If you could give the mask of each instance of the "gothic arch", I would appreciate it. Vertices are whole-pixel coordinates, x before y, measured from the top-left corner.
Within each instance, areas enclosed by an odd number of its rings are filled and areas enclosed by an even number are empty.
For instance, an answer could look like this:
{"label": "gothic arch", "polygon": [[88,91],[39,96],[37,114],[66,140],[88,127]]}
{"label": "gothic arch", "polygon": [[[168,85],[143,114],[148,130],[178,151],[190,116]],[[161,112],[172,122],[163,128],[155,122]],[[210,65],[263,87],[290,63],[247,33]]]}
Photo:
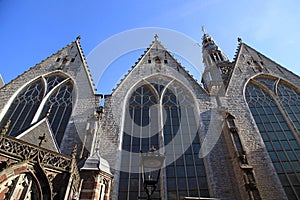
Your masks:
{"label": "gothic arch", "polygon": [[0,123],[0,127],[3,127],[11,119],[11,124],[7,133],[8,134],[13,136],[23,129],[28,127],[30,125],[36,111],[37,111],[45,93],[45,89],[44,84],[42,77],[33,80],[18,90],[9,101],[3,113],[2,118]]}
{"label": "gothic arch", "polygon": [[72,113],[74,107],[76,96],[76,86],[72,78],[61,72],[55,71],[57,72],[48,73],[33,80],[21,88],[14,94],[9,102],[10,105],[7,104],[5,112],[0,123],[0,127],[4,127],[10,119],[11,124],[7,134],[12,136],[16,136],[23,130],[47,116],[58,145],[60,145],[65,130]]}
{"label": "gothic arch", "polygon": [[51,187],[46,176],[46,175],[40,167],[28,165],[27,163],[18,163],[4,170],[0,173],[0,177],[2,177],[0,184],[0,197],[7,199],[25,199],[29,198],[33,200],[45,199],[46,200],[51,199],[52,192],[51,191]]}
{"label": "gothic arch", "polygon": [[[136,94],[140,95],[139,104],[147,103],[146,110],[142,111],[136,115],[142,123],[140,127],[135,125],[136,121],[131,119],[132,115],[123,114],[122,135],[120,139],[122,152],[121,169],[127,168],[128,172],[123,170],[120,172],[119,195],[119,199],[131,199],[136,198],[140,191],[142,192],[141,180],[137,157],[140,150],[147,152],[153,144],[155,148],[162,148],[166,149],[166,165],[164,171],[165,185],[161,185],[159,189],[155,192],[154,197],[157,198],[161,196],[160,192],[167,188],[168,194],[163,194],[172,199],[180,199],[186,196],[209,196],[204,161],[198,155],[200,148],[200,142],[198,122],[198,105],[194,94],[183,84],[177,80],[166,76],[155,75],[143,79],[132,87],[130,91],[127,92],[125,100],[123,113],[125,112],[126,106],[137,105],[132,99],[136,99]],[[152,124],[148,124],[150,111],[148,108],[155,104],[158,104],[158,110],[156,110],[157,117],[151,119]],[[155,101],[150,102],[142,99],[149,99],[148,94],[155,96]],[[145,89],[147,96],[142,92],[135,92],[139,90],[142,91]],[[152,128],[153,123],[157,128]]]}
{"label": "gothic arch", "polygon": [[299,198],[298,190],[299,192],[300,178],[300,167],[299,163],[300,155],[300,144],[299,140],[300,120],[300,94],[291,83],[273,76],[263,75],[255,77],[248,82],[245,89],[245,98],[260,134],[271,159],[274,167],[286,193],[289,198]]}
{"label": "gothic arch", "polygon": [[[168,76],[164,75],[153,75],[146,77],[141,80],[131,87],[128,91],[125,96],[123,107],[122,122],[121,131],[122,133],[125,131],[123,130],[124,122],[127,110],[127,103],[130,98],[130,95],[137,89],[142,86],[148,85],[146,86],[150,88],[150,89],[155,95],[157,99],[156,105],[157,104],[161,106],[163,105],[163,97],[168,90],[172,87],[180,88],[185,92],[186,96],[189,96],[190,102],[188,102],[192,105],[197,105],[193,107],[195,111],[194,113],[196,117],[197,116],[198,116],[200,112],[197,103],[195,94],[187,87],[181,82],[180,81]],[[121,144],[119,145],[122,145],[123,138],[123,134],[122,134],[121,135],[120,140]],[[187,98],[180,96],[182,97],[186,100]],[[199,125],[198,122],[197,120],[197,125]]]}

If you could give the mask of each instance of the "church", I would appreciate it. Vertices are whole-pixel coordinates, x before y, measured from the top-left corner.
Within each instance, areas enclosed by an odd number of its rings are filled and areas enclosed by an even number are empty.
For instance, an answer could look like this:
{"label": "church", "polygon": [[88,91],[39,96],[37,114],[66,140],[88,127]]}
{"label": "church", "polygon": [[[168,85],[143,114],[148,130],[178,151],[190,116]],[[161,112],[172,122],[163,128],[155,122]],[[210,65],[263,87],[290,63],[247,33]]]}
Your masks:
{"label": "church", "polygon": [[204,199],[248,200],[300,199],[300,77],[259,52],[238,38],[238,46],[234,58],[231,62],[210,35],[203,32],[202,41],[202,61],[205,67],[202,77],[194,77],[184,68],[156,35],[150,45],[110,94],[97,94],[96,89],[78,37],[76,40],[29,69],[8,83],[0,83],[0,199],[66,200],[79,199],[110,200],[157,199],[165,200]]}

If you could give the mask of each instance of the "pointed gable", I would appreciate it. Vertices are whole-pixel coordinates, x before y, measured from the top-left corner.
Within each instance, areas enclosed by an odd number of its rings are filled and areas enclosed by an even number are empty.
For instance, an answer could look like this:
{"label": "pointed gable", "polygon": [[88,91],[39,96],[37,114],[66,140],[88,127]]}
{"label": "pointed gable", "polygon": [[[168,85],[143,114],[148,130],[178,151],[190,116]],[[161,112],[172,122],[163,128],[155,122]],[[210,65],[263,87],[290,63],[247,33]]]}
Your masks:
{"label": "pointed gable", "polygon": [[[95,88],[82,50],[80,45],[79,36],[76,40],[45,59],[11,81],[0,89],[0,94],[1,98],[0,105],[0,127],[3,127],[9,120],[13,121],[11,127],[22,125],[16,132],[26,129],[44,117],[48,107],[52,107],[51,114],[49,120],[54,135],[58,136],[57,141],[62,152],[70,152],[75,143],[80,143],[83,136],[86,132],[84,122],[89,116],[93,115],[96,102],[95,95]],[[75,132],[70,133],[71,126],[70,119],[76,127]],[[90,148],[90,142],[85,148]],[[23,104],[19,103],[20,97]],[[58,130],[62,134],[56,134]],[[18,136],[15,133],[11,136]],[[39,95],[37,100],[37,92]],[[16,113],[14,108],[17,108]],[[85,108],[91,108],[88,110]]]}
{"label": "pointed gable", "polygon": [[[26,71],[8,83],[3,86],[7,87],[7,91],[13,89],[9,86],[18,84],[18,88],[19,86],[27,83],[29,79],[34,79],[39,76],[56,71],[60,71],[68,74],[76,79],[79,71],[84,70],[86,75],[92,91],[95,91],[95,86],[93,83],[92,77],[89,71],[85,57],[80,44],[80,37],[78,36],[76,40],[59,50]],[[1,108],[1,102],[0,104],[0,110]]]}
{"label": "pointed gable", "polygon": [[253,75],[261,73],[273,75],[274,76],[279,75],[288,80],[291,79],[291,75],[295,81],[300,77],[298,76],[286,68],[277,63],[273,60],[272,60],[250,46],[245,43],[244,44],[240,38],[239,40],[240,44],[237,52],[238,52],[235,59],[235,68],[239,68],[240,70],[244,69],[249,71]]}
{"label": "pointed gable", "polygon": [[132,68],[117,85],[113,92],[114,93],[123,82],[127,79],[130,74],[135,72],[140,75],[140,79],[145,76],[150,76],[156,74],[171,76],[178,78],[178,74],[182,79],[185,79],[181,81],[186,81],[191,82],[192,85],[197,85],[203,93],[207,92],[201,87],[197,81],[176,59],[162,44],[158,39],[158,35],[155,35],[155,40],[151,43],[149,48],[146,49],[144,53],[138,60]]}
{"label": "pointed gable", "polygon": [[[230,89],[226,90],[228,95],[235,93],[235,89],[242,87],[244,87],[245,83],[250,79],[258,75],[263,74],[272,76],[279,77],[296,85],[300,86],[299,81],[299,76],[290,71],[264,55],[251,47],[245,43],[244,44],[240,38],[238,38],[239,43],[235,57],[233,63],[234,67],[231,78],[229,84]],[[242,93],[242,89],[238,91]]]}

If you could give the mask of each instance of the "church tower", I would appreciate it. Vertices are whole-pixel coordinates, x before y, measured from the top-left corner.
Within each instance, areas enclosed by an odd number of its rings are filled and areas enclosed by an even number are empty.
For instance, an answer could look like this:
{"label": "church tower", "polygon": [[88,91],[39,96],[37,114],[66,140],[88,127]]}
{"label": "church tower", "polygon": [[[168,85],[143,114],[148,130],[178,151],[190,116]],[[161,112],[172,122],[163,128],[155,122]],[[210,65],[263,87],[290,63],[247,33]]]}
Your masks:
{"label": "church tower", "polygon": [[202,39],[202,46],[203,62],[205,66],[205,69],[203,73],[202,80],[202,85],[203,83],[205,89],[209,91],[212,95],[217,94],[220,90],[222,88],[228,84],[230,74],[231,74],[232,65],[230,61],[229,61],[227,57],[218,46],[213,39],[209,34],[205,33],[204,29],[202,29],[203,33],[204,33]]}

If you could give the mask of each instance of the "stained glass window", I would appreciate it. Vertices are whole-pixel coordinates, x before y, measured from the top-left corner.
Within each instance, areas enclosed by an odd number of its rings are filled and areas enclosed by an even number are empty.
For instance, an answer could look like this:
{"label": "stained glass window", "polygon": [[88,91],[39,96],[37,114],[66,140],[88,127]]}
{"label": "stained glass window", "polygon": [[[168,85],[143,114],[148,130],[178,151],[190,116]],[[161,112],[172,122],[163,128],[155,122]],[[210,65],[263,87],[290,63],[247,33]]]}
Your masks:
{"label": "stained glass window", "polygon": [[0,126],[3,128],[9,119],[11,122],[7,134],[13,136],[17,136],[20,132],[22,130],[30,126],[31,122],[32,121],[35,114],[38,109],[41,102],[43,98],[45,91],[42,78],[40,78],[34,81],[22,90],[15,98],[11,104],[3,119],[1,121]]}
{"label": "stained glass window", "polygon": [[294,124],[294,125],[298,132],[299,135],[300,131],[300,97],[299,92],[298,92],[292,87],[288,87],[287,85],[280,83],[279,82],[277,92],[278,90],[278,96],[279,100],[283,106],[284,109],[287,113],[289,117]]}
{"label": "stained glass window", "polygon": [[40,116],[40,119],[48,115],[48,119],[54,136],[58,145],[60,145],[72,111],[72,105],[73,101],[72,96],[73,86],[71,81],[67,80],[58,85],[59,86],[54,87],[49,96],[46,102],[43,106],[43,110]]}
{"label": "stained glass window", "polygon": [[[163,185],[158,185],[156,191],[153,195],[153,198],[158,198],[165,194],[168,199],[182,199],[188,196],[197,197],[201,196],[205,197],[209,197],[207,182],[203,159],[199,158],[200,143],[197,123],[195,115],[195,103],[191,95],[179,84],[175,82],[170,84],[170,80],[157,78],[141,84],[131,95],[128,101],[128,112],[125,116],[123,131],[122,156],[120,177],[118,199],[123,199],[130,200],[145,196],[143,189],[139,166],[139,151],[147,152],[151,146],[158,148],[163,146],[165,150],[167,167],[162,170],[164,174]],[[166,194],[160,192],[163,187]]]}
{"label": "stained glass window", "polygon": [[[48,119],[51,126],[54,137],[58,145],[60,144],[71,114],[73,105],[73,83],[69,77],[55,73],[46,76],[42,76],[26,86],[22,90],[14,99],[4,117],[0,123],[0,127],[4,127],[10,119],[11,123],[7,134],[13,136],[18,136],[21,131],[29,127],[34,123],[48,115]],[[36,117],[39,120],[35,120]]]}
{"label": "stained glass window", "polygon": [[291,199],[300,199],[300,170],[299,166],[300,154],[300,146],[297,140],[299,136],[299,115],[299,94],[290,86],[278,79],[276,81],[274,77],[260,77],[253,80],[247,85],[246,92],[246,100],[265,144],[267,150],[287,195]]}

